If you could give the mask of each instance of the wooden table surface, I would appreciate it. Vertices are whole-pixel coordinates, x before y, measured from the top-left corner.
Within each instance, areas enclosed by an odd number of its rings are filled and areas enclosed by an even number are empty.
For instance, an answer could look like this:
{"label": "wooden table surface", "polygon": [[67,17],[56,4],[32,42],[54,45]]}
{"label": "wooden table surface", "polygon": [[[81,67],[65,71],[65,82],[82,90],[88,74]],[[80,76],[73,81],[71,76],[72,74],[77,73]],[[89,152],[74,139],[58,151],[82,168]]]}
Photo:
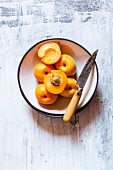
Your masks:
{"label": "wooden table surface", "polygon": [[[113,5],[112,0],[63,0],[0,0],[0,99],[0,170],[113,170],[113,53]],[[86,109],[79,114],[80,120],[78,128],[74,128],[70,124],[66,124],[59,118],[49,118],[42,115],[33,110],[24,100],[20,93],[17,81],[17,71],[19,63],[22,57],[29,48],[40,40],[54,37],[59,37],[68,38],[81,44],[91,53],[98,49],[99,49],[97,60],[96,58],[99,72],[99,80],[97,89],[91,102]]]}

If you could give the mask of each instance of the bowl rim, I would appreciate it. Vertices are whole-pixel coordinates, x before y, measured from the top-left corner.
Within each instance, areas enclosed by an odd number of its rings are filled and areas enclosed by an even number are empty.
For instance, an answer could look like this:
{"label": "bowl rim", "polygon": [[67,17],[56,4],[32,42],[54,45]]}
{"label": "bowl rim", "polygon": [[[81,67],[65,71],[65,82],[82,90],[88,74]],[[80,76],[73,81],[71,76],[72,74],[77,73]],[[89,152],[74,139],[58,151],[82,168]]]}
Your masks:
{"label": "bowl rim", "polygon": [[[78,43],[72,40],[65,38],[48,38],[50,39],[45,39],[40,41],[36,43],[32,46],[27,51],[23,56],[19,64],[17,72],[17,79],[20,91],[24,99],[33,109],[39,113],[42,113],[40,114],[44,115],[48,117],[61,118],[62,118],[64,114],[60,114],[48,113],[37,108],[30,103],[30,101],[29,101],[24,93],[24,91],[23,91],[21,86],[20,79],[19,74],[20,76],[20,71],[21,65],[24,59],[30,50],[32,49],[37,45],[46,41],[53,40],[63,40],[71,42],[79,46],[83,49],[91,56],[91,53],[84,47]],[[76,114],[77,114],[86,108],[91,101],[94,95],[98,85],[98,81],[99,77],[98,68],[96,61],[95,60],[95,64],[97,72],[97,81],[95,89],[90,99],[85,105],[78,109],[77,108]]]}

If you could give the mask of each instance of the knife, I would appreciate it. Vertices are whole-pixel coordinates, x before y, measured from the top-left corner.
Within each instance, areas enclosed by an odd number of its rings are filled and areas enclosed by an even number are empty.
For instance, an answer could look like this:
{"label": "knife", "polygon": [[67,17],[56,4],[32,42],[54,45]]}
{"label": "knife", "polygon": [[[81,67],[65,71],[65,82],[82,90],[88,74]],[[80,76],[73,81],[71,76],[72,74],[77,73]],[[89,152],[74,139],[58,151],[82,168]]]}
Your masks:
{"label": "knife", "polygon": [[96,55],[97,57],[98,50],[96,50],[91,56],[88,60],[83,69],[77,81],[77,83],[79,87],[78,89],[73,96],[68,106],[64,115],[63,120],[66,122],[70,122],[72,118],[75,113],[79,102],[82,94],[82,92],[87,80],[92,69],[92,67],[95,61]]}

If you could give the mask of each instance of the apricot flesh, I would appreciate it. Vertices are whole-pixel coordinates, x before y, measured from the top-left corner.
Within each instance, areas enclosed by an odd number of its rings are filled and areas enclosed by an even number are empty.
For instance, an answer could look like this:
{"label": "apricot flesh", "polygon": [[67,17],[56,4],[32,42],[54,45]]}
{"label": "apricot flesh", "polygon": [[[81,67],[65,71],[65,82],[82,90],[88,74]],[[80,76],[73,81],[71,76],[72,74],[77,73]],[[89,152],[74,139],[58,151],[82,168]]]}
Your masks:
{"label": "apricot flesh", "polygon": [[38,55],[40,59],[41,57],[42,62],[46,64],[54,64],[59,60],[61,56],[61,52],[60,47],[57,43],[53,42],[51,42],[49,43],[43,44],[38,50]]}
{"label": "apricot flesh", "polygon": [[44,80],[45,88],[50,92],[54,94],[60,94],[64,89],[67,83],[67,77],[65,73],[59,70],[53,70],[50,72],[52,73],[44,76]]}

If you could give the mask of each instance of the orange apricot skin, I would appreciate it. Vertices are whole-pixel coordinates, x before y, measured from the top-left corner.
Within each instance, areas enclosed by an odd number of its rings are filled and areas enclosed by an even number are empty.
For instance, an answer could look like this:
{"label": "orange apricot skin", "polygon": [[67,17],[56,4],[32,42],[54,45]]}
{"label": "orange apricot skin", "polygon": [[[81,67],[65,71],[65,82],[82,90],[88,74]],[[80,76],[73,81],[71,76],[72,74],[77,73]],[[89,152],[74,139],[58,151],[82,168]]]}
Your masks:
{"label": "orange apricot skin", "polygon": [[44,84],[38,84],[38,86],[37,86],[35,91],[35,95],[39,102],[43,104],[47,104],[47,105],[55,103],[58,97],[58,95],[57,94],[53,94],[47,91]]}
{"label": "orange apricot skin", "polygon": [[73,78],[68,78],[68,81],[66,86],[62,93],[60,93],[61,96],[68,97],[72,97],[78,88],[78,86],[77,81]]}
{"label": "orange apricot skin", "polygon": [[40,59],[41,57],[42,62],[46,64],[54,64],[59,60],[61,56],[61,52],[60,47],[57,43],[53,42],[49,42],[51,43],[46,43],[41,46],[38,51],[38,55]]}
{"label": "orange apricot skin", "polygon": [[63,54],[60,59],[55,65],[56,69],[63,71],[67,76],[71,76],[75,74],[76,72],[76,64],[74,60],[70,55],[64,54]]}
{"label": "orange apricot skin", "polygon": [[54,67],[51,65],[46,65],[43,63],[38,63],[34,68],[34,75],[36,79],[40,82],[44,82],[44,76],[47,74],[51,73],[51,70],[54,70]]}
{"label": "orange apricot skin", "polygon": [[[60,94],[64,89],[67,83],[67,77],[65,73],[59,70],[53,70],[50,72],[52,73],[44,76],[44,80],[45,88],[50,92],[54,94]],[[51,82],[51,78],[55,76],[58,76],[60,79],[60,84],[57,86],[53,85]]]}

